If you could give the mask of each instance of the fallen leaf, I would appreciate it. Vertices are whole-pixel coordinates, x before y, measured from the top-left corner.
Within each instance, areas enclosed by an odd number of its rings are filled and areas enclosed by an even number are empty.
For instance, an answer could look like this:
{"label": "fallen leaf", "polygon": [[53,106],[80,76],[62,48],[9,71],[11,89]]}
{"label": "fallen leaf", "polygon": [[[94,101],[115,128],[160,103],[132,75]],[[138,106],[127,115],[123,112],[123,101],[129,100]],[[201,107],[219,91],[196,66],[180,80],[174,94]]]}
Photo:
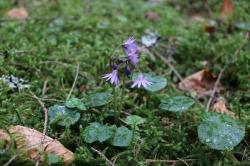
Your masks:
{"label": "fallen leaf", "polygon": [[150,11],[148,12],[146,12],[144,16],[146,19],[152,22],[154,22],[158,20],[159,20],[160,17],[159,17],[158,13],[157,13]]}
{"label": "fallen leaf", "polygon": [[22,7],[18,8],[14,8],[10,10],[6,13],[7,16],[12,19],[23,20],[27,19],[28,15],[28,13],[26,9]]}
{"label": "fallen leaf", "polygon": [[3,75],[0,77],[0,81],[2,81],[8,85],[10,89],[12,89],[14,91],[20,91],[24,89],[28,89],[30,86],[30,84],[28,84],[28,81],[21,78],[16,77],[12,75]]}
{"label": "fallen leaf", "polygon": [[79,88],[79,91],[82,92],[86,91],[86,86],[85,85],[81,85]]}
{"label": "fallen leaf", "polygon": [[222,19],[225,19],[233,13],[234,8],[233,4],[231,0],[223,0],[222,7],[221,5],[220,11],[220,15]]}
{"label": "fallen leaf", "polygon": [[217,23],[215,23],[217,22],[213,20],[209,20],[206,25],[205,28],[205,32],[206,32],[211,34],[215,32]]}
{"label": "fallen leaf", "polygon": [[150,47],[157,43],[157,41],[159,38],[160,37],[158,33],[157,32],[153,32],[149,30],[147,30],[145,35],[143,37],[142,35],[141,41],[146,47]]}
{"label": "fallen leaf", "polygon": [[225,114],[230,116],[233,117],[235,116],[235,113],[228,110],[224,101],[225,100],[220,99],[213,105],[212,109],[213,107],[213,111]]}
{"label": "fallen leaf", "polygon": [[197,22],[205,23],[206,21],[207,20],[203,17],[199,15],[195,14],[191,16],[191,20]]}
{"label": "fallen leaf", "polygon": [[0,145],[3,147],[0,147],[5,149],[8,145],[9,143],[10,145],[11,140],[10,136],[6,133],[6,131],[0,129]]}
{"label": "fallen leaf", "polygon": [[[216,77],[209,71],[205,69],[204,69],[189,76],[182,80],[178,85],[179,89],[189,91],[194,91],[197,93],[198,97],[199,98],[200,98],[210,93],[207,92],[211,92],[213,89],[216,81]],[[218,86],[216,92],[219,93],[224,89],[220,82]]]}
{"label": "fallen leaf", "polygon": [[[16,146],[19,149],[26,150],[26,151],[25,155],[31,159],[36,159],[40,154],[43,151],[50,154],[56,155],[62,158],[65,162],[65,163],[69,163],[74,160],[74,155],[71,151],[66,148],[58,141],[47,136],[46,135],[44,139],[44,134],[34,129],[28,128],[23,126],[17,125],[18,126],[13,126],[9,128],[9,133],[14,135]],[[0,132],[0,140],[8,141],[8,135],[4,134],[5,133],[2,129]]]}

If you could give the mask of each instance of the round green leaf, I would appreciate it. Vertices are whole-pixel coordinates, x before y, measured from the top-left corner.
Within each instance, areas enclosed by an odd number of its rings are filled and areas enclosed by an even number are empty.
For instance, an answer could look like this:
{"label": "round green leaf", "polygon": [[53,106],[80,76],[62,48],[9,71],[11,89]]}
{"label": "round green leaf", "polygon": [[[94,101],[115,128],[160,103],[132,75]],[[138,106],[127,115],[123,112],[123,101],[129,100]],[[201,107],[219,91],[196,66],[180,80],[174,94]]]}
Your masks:
{"label": "round green leaf", "polygon": [[94,143],[92,142],[98,141],[102,143],[103,142],[107,140],[112,137],[113,133],[113,127],[111,126],[103,125],[99,124],[101,123],[95,122],[93,123],[92,123],[87,127],[86,128],[84,131],[84,136],[85,142],[90,143]]}
{"label": "round green leaf", "polygon": [[92,123],[87,127],[86,128],[84,131],[84,138],[85,142],[90,143],[92,143],[98,140],[98,135],[97,137],[98,133],[98,129],[99,129],[101,125],[99,123],[95,122],[93,123]]}
{"label": "round green leaf", "polygon": [[209,146],[210,148],[220,150],[224,150],[233,148],[235,146],[240,143],[240,142],[243,138],[245,134],[245,128],[240,123],[228,116],[216,113],[209,113],[198,127],[198,136],[201,142]]}
{"label": "round green leaf", "polygon": [[131,141],[132,141],[132,131],[127,128],[123,126],[118,128],[117,127],[113,141],[113,144],[114,146],[123,147],[129,146]]}
{"label": "round green leaf", "polygon": [[103,142],[107,140],[112,137],[114,132],[113,133],[113,128],[110,126],[104,125],[100,127],[98,131],[98,136],[97,134],[98,140],[99,142]]}
{"label": "round green leaf", "polygon": [[90,107],[96,107],[105,105],[112,101],[113,95],[109,92],[102,92],[98,93],[92,94],[87,97],[87,102],[86,104]]}
{"label": "round green leaf", "polygon": [[160,76],[149,74],[144,74],[145,78],[149,81],[151,82],[151,84],[145,88],[145,89],[149,91],[154,92],[158,91],[166,87],[167,83],[167,80],[164,78]]}
{"label": "round green leaf", "polygon": [[250,31],[250,23],[242,22],[238,22],[240,23],[236,23],[236,27],[242,30],[249,31]]}
{"label": "round green leaf", "polygon": [[135,115],[132,115],[128,116],[125,120],[125,122],[126,124],[134,126],[139,125],[145,122],[145,119],[140,117],[140,116]]}
{"label": "round green leaf", "polygon": [[83,111],[88,109],[86,107],[85,105],[80,99],[76,98],[71,98],[67,100],[65,104],[66,104],[66,107],[71,108],[76,108]]}
{"label": "round green leaf", "polygon": [[[163,77],[152,74],[147,73],[143,73],[143,75],[149,82],[150,80],[151,85],[148,85],[145,89],[151,92],[155,92],[160,90],[166,87],[167,84],[167,80],[164,78]],[[134,80],[138,75],[138,73],[134,73],[136,74],[133,74],[132,79]]]}
{"label": "round green leaf", "polygon": [[54,105],[48,109],[48,115],[50,123],[55,123],[62,126],[69,126],[75,124],[80,118],[80,113],[79,113],[76,111],[68,109],[64,106],[60,105]]}
{"label": "round green leaf", "polygon": [[160,105],[160,109],[173,112],[183,112],[188,110],[194,103],[194,102],[191,98],[184,96],[174,96],[176,97],[172,97],[166,98],[162,100],[161,101]]}

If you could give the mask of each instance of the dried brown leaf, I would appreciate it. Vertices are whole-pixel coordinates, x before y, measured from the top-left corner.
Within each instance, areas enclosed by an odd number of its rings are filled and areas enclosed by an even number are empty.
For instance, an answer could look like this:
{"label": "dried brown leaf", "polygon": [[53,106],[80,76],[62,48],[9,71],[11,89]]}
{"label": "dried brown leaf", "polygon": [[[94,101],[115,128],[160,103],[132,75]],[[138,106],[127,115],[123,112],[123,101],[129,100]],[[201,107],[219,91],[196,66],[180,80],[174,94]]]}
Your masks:
{"label": "dried brown leaf", "polygon": [[[44,135],[40,132],[34,129],[28,128],[23,126],[17,125],[18,126],[14,126],[10,127],[9,132],[15,136],[15,140],[17,148],[26,151],[25,155],[31,159],[35,159],[42,153],[40,152],[44,152],[56,155],[62,158],[66,163],[70,163],[74,159],[74,155],[71,151],[66,148],[58,141],[47,136],[46,135],[44,139]],[[0,137],[1,140],[5,138],[6,137]]]}
{"label": "dried brown leaf", "polygon": [[222,19],[224,19],[231,15],[233,12],[234,8],[233,4],[231,0],[223,0],[222,7],[221,5],[220,11],[220,15]]}
{"label": "dried brown leaf", "polygon": [[25,8],[21,7],[19,8],[14,8],[10,10],[6,13],[7,16],[12,19],[23,20],[27,19],[28,15],[28,12]]}
{"label": "dried brown leaf", "polygon": [[214,104],[212,108],[213,108],[213,111],[221,113],[234,117],[235,115],[235,113],[228,110],[224,101],[225,100],[220,100],[222,99],[219,100]]}
{"label": "dried brown leaf", "polygon": [[[208,92],[213,90],[216,81],[216,77],[209,71],[205,69],[191,75],[187,77],[179,83],[178,88],[179,86],[179,89],[187,91],[195,91],[197,94],[199,98],[199,96],[201,97],[207,94],[208,94]],[[224,89],[222,85],[219,83],[218,87],[216,92],[219,93]]]}
{"label": "dried brown leaf", "polygon": [[154,22],[158,20],[159,20],[160,16],[159,17],[158,13],[150,11],[148,12],[146,12],[144,16],[146,19],[152,22]]}
{"label": "dried brown leaf", "polygon": [[11,141],[11,140],[10,136],[6,133],[6,131],[0,129],[0,143],[1,147],[5,149],[6,148],[7,148]]}
{"label": "dried brown leaf", "polygon": [[205,28],[205,32],[210,33],[211,34],[215,32],[216,28],[216,23],[217,25],[216,21],[212,20],[209,20],[206,25]]}
{"label": "dried brown leaf", "polygon": [[206,23],[206,19],[202,16],[197,14],[195,14],[191,16],[191,20],[197,22]]}

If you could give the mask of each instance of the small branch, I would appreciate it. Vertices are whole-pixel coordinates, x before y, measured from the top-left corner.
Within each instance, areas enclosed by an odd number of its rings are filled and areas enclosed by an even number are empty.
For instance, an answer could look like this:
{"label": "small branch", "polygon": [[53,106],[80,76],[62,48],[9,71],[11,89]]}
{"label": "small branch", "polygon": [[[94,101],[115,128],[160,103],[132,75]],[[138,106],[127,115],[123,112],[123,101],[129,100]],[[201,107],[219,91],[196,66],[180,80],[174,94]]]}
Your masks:
{"label": "small branch", "polygon": [[[183,80],[184,80],[183,78],[175,68],[166,58],[159,54],[155,53],[153,54],[156,56],[157,56],[170,68],[181,82],[183,82],[183,84],[186,88],[187,86]],[[197,98],[191,96],[203,109],[204,107],[204,106]],[[188,90],[190,94],[191,94],[190,90]]]}
{"label": "small branch", "polygon": [[247,42],[249,37],[249,33],[247,33],[245,37],[245,39],[242,45],[235,51],[230,60],[222,69],[219,74],[217,79],[214,85],[212,93],[207,104],[206,109],[205,111],[208,112],[213,99],[218,87],[219,83],[221,79],[222,75],[228,66],[235,62],[236,62],[237,58],[238,55],[243,48]]}
{"label": "small branch", "polygon": [[110,166],[114,166],[114,165],[103,153],[92,147],[91,148],[91,149],[102,157]]}
{"label": "small branch", "polygon": [[37,160],[35,166],[39,166],[40,160]]}
{"label": "small branch", "polygon": [[123,155],[132,153],[129,151],[125,151],[123,152],[122,152],[113,157],[112,158],[111,160],[113,161],[112,166],[115,166],[115,164],[118,158]]}
{"label": "small branch", "polygon": [[175,163],[179,162],[183,161],[181,162],[185,161],[186,164],[186,161],[193,161],[197,159],[188,159],[182,160],[184,159],[179,160],[181,159],[175,160],[159,160],[149,159],[145,159],[147,160],[143,163]]}
{"label": "small branch", "polygon": [[77,65],[75,78],[71,89],[67,97],[67,101],[69,99],[71,95],[76,84],[77,78],[78,80],[79,70],[79,66],[80,68],[79,62]]}
{"label": "small branch", "polygon": [[47,90],[48,79],[46,79],[43,85],[42,96],[44,96]]}
{"label": "small branch", "polygon": [[189,164],[187,164],[187,163],[184,159],[178,158],[178,160],[182,162],[187,166],[189,166]]}
{"label": "small branch", "polygon": [[206,110],[204,111],[208,112],[210,108],[210,106],[217,90],[219,84],[221,79],[222,75],[224,72],[226,68],[226,65],[220,72],[216,81],[214,85],[212,93],[206,106]]}
{"label": "small branch", "polygon": [[47,130],[48,116],[48,110],[45,106],[45,105],[34,93],[30,92],[30,93],[32,96],[34,98],[38,101],[40,105],[43,109],[45,118],[44,122],[43,137],[41,141],[41,144],[43,144],[43,142],[44,142]]}
{"label": "small branch", "polygon": [[[28,148],[21,152],[18,152],[18,154],[13,155],[8,162],[7,162],[2,166],[7,166],[11,164],[17,157],[21,155],[34,148],[34,146],[38,146],[42,144],[40,141],[40,143],[31,145],[27,147]],[[52,140],[43,142],[44,143],[48,143],[54,141]]]}
{"label": "small branch", "polygon": [[2,166],[8,166],[18,157],[17,153],[16,155],[12,156],[13,157],[9,159],[11,160],[7,160],[9,161],[7,162]]}

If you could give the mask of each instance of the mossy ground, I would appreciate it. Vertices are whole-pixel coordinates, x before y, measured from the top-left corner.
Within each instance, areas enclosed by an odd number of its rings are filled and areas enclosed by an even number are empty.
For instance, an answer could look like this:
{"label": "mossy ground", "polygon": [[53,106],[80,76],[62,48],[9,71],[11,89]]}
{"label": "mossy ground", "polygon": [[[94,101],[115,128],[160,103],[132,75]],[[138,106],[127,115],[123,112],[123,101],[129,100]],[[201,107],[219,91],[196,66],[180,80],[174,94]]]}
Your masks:
{"label": "mossy ground", "polygon": [[[234,23],[250,21],[249,0],[235,1],[234,15],[230,20],[219,26],[212,38],[208,33],[204,32],[204,24],[190,20],[190,11],[204,12],[202,4],[197,0],[190,4],[180,0],[171,5],[165,1],[155,4],[148,1],[121,0],[107,0],[103,1],[85,0],[53,0],[32,1],[24,0],[19,2],[28,9],[30,17],[25,21],[17,21],[4,19],[0,20],[0,48],[1,52],[8,51],[8,58],[0,57],[0,74],[13,75],[30,81],[31,86],[30,90],[43,99],[47,107],[57,103],[64,102],[70,90],[74,80],[77,63],[80,63],[79,77],[72,95],[81,98],[88,93],[111,87],[100,77],[109,70],[108,64],[110,56],[128,36],[133,36],[139,40],[147,29],[158,31],[163,39],[162,45],[169,45],[170,38],[176,38],[178,45],[174,58],[176,62],[175,66],[182,76],[186,76],[204,68],[201,61],[208,61],[207,68],[217,74],[243,42],[245,31],[233,27]],[[203,110],[197,105],[185,114],[179,115],[163,112],[158,109],[159,98],[164,95],[172,96],[184,93],[176,88],[177,83],[176,78],[172,77],[171,72],[161,60],[157,59],[153,61],[145,54],[142,59],[143,69],[163,76],[168,79],[168,86],[161,92],[150,96],[142,90],[127,90],[125,105],[127,109],[144,118],[148,121],[140,128],[140,134],[144,141],[129,148],[118,148],[103,144],[86,144],[79,133],[79,124],[69,129],[56,129],[49,127],[48,135],[61,141],[64,145],[75,153],[76,159],[72,165],[105,165],[105,161],[90,149],[91,145],[101,150],[105,149],[108,159],[121,154],[115,165],[141,165],[147,159],[175,160],[189,158],[196,159],[187,163],[191,165],[250,165],[250,124],[250,107],[249,103],[250,95],[250,48],[248,42],[238,56],[237,61],[226,70],[222,78],[222,83],[226,86],[227,90],[224,96],[227,100],[231,110],[237,114],[241,113],[241,121],[246,124],[246,135],[244,140],[231,151],[220,151],[212,150],[203,144],[199,142],[196,129],[201,117]],[[8,87],[1,83],[0,92],[0,100],[1,106],[0,111],[1,127],[19,124],[42,131],[44,122],[43,112],[38,103],[30,94],[28,90],[17,93],[10,93]],[[83,129],[90,122],[98,121],[105,123],[111,123],[103,115],[100,108],[98,113],[88,114],[82,117],[79,123]],[[0,12],[1,16],[16,5],[10,0],[1,0],[0,5]],[[214,13],[212,19],[217,18],[221,0],[210,0],[209,4],[211,9]],[[154,22],[145,19],[144,14],[148,11],[159,13],[160,19]],[[0,155],[0,164],[6,162],[14,152]],[[32,164],[23,158],[19,158],[12,163],[16,165],[21,163],[25,165]],[[48,89],[42,97],[42,92],[45,81]],[[163,163],[154,165],[169,165]],[[183,161],[176,164],[183,165]]]}

